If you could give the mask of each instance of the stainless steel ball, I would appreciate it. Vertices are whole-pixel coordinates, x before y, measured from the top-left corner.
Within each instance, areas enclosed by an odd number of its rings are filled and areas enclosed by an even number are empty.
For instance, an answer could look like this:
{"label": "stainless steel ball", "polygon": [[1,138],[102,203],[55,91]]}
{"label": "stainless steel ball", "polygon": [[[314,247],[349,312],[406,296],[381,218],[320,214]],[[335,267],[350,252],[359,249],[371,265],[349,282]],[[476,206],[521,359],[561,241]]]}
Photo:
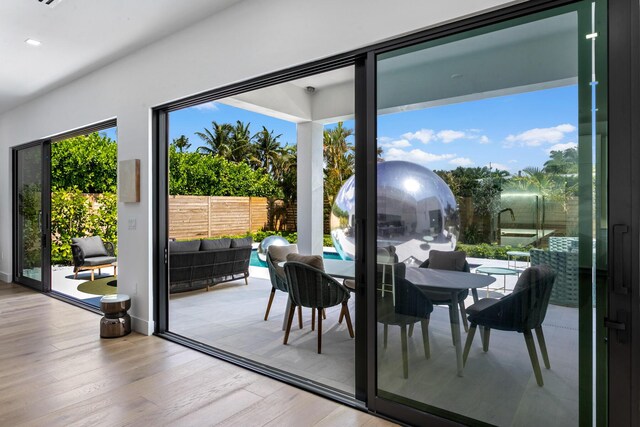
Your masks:
{"label": "stainless steel ball", "polygon": [[264,238],[260,243],[258,247],[258,257],[262,262],[266,262],[266,257],[267,251],[269,246],[273,245],[278,246],[288,246],[289,243],[284,237],[275,235]]}
{"label": "stainless steel ball", "polygon": [[[458,239],[460,226],[459,211],[452,191],[440,177],[428,168],[414,163],[402,161],[386,161],[377,164],[377,247],[393,245],[400,261],[411,260],[415,262],[427,260],[431,249],[447,251],[454,250]],[[353,259],[355,254],[355,181],[353,176],[347,180],[338,193],[332,208],[330,221],[332,241],[338,253],[345,259]]]}

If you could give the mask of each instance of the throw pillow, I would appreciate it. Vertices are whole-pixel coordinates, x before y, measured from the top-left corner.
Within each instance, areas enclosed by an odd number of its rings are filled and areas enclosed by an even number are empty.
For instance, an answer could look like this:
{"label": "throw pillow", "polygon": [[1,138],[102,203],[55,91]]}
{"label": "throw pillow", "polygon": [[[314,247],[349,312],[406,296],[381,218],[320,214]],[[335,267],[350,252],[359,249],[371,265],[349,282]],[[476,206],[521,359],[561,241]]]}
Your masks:
{"label": "throw pillow", "polygon": [[267,248],[268,253],[274,266],[276,273],[283,279],[285,279],[285,275],[284,268],[278,265],[278,263],[283,262],[287,260],[287,255],[291,253],[298,253],[298,248],[296,244],[290,244],[292,245],[280,246],[272,245]]}
{"label": "throw pillow", "polygon": [[287,255],[287,261],[293,261],[303,263],[320,270],[324,271],[324,266],[322,257],[318,255],[303,255],[295,253],[291,253]]}
{"label": "throw pillow", "polygon": [[429,268],[436,269],[456,271],[463,271],[466,260],[466,253],[463,251],[446,251],[431,250],[429,253]]}
{"label": "throw pillow", "polygon": [[225,249],[231,247],[231,239],[227,238],[223,238],[219,239],[212,240],[208,239],[203,239],[201,242],[200,250],[205,251],[219,249]]}
{"label": "throw pillow", "polygon": [[90,236],[92,237],[80,238],[72,238],[72,243],[77,245],[81,249],[83,253],[85,258],[95,257],[102,256],[108,256],[107,251],[102,242],[102,239],[98,236]]}

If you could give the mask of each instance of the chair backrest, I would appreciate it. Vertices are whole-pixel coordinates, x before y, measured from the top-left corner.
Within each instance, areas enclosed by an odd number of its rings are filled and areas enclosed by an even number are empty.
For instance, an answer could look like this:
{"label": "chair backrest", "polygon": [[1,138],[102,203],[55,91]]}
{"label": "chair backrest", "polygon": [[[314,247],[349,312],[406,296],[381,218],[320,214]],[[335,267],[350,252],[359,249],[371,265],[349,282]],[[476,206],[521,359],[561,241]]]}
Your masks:
{"label": "chair backrest", "polygon": [[418,267],[423,268],[431,268],[454,271],[470,272],[470,268],[466,258],[466,253],[462,251],[443,251],[431,250],[429,255],[431,256]]}
{"label": "chair backrest", "polygon": [[513,307],[520,316],[516,316],[516,320],[521,322],[522,328],[533,329],[539,326],[543,323],[546,313],[556,275],[551,268],[545,265],[537,265],[528,268],[522,272],[514,288],[513,292],[510,296],[513,300]]}
{"label": "chair backrest", "polygon": [[294,305],[315,308],[321,308],[334,306],[343,302],[349,299],[349,291],[342,285],[322,271],[305,263],[294,261],[287,261],[284,268],[289,292],[289,296]]}
{"label": "chair backrest", "polygon": [[81,249],[85,258],[100,256],[108,256],[108,252],[100,236],[92,236],[90,237],[72,238],[72,244],[75,245]]}

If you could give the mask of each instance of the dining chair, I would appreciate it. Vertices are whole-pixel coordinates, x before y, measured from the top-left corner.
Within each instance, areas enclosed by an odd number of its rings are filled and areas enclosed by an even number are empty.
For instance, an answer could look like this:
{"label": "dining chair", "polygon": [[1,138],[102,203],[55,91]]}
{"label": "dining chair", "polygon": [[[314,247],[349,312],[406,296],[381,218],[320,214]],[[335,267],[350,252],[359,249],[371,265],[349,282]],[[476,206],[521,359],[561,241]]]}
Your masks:
{"label": "dining chair", "polygon": [[423,292],[405,278],[406,267],[405,263],[396,263],[393,270],[395,275],[394,285],[395,305],[392,298],[384,297],[384,291],[377,290],[377,322],[384,324],[383,341],[383,347],[387,348],[389,325],[400,326],[403,375],[404,379],[408,378],[408,351],[407,326],[411,327],[416,323],[420,321],[423,338],[423,343],[425,358],[430,359],[430,347],[428,330],[430,315],[433,310],[433,305]]}
{"label": "dining chair", "polygon": [[[298,251],[297,245],[293,244],[285,246],[278,246],[272,245],[267,248],[266,262],[272,286],[264,318],[265,321],[267,321],[274,298],[276,290],[288,293],[288,287],[283,267],[278,266],[278,263],[286,261],[286,258],[289,253],[297,253]],[[298,318],[299,326],[301,329],[303,324],[302,317],[302,311],[300,307],[298,307]]]}
{"label": "dining chair", "polygon": [[348,301],[350,297],[350,292],[346,287],[325,273],[322,267],[322,258],[318,256],[307,256],[290,254],[284,267],[291,303],[283,344],[287,344],[296,306],[308,307],[317,312],[317,327],[318,331],[317,346],[318,355],[322,350],[322,322],[324,309],[338,305],[342,305],[340,316],[345,318],[350,337],[354,338],[354,334],[348,307]]}
{"label": "dining chair", "polygon": [[[470,272],[470,268],[466,258],[466,253],[462,251],[445,251],[431,250],[429,254],[429,258],[418,267],[423,268],[429,268],[453,271]],[[466,315],[465,300],[469,294],[469,289],[460,291],[457,296],[457,301],[453,301],[450,292],[432,289],[423,289],[423,293],[427,296],[434,305],[450,305],[456,303],[459,305],[460,313],[465,332],[468,332],[469,328]],[[411,327],[410,335],[414,332]]]}
{"label": "dining chair", "polygon": [[496,329],[506,331],[514,331],[523,334],[535,376],[538,385],[543,387],[543,379],[531,330],[535,330],[543,360],[546,368],[550,370],[550,362],[542,328],[556,274],[546,265],[538,265],[526,268],[519,278],[512,293],[499,299],[491,298],[484,298],[467,308],[470,326],[463,354],[463,364],[466,362],[475,333],[478,326],[484,327],[483,351],[488,352],[490,329]]}

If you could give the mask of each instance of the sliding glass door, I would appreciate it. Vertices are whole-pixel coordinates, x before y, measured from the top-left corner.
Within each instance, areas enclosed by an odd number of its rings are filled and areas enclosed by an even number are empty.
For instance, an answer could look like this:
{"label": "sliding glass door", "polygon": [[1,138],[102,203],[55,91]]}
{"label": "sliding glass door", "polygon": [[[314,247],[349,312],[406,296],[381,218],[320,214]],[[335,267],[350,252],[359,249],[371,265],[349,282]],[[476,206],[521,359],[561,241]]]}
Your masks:
{"label": "sliding glass door", "polygon": [[587,425],[592,423],[594,411],[594,371],[600,379],[606,362],[594,343],[594,314],[601,323],[603,302],[595,299],[596,270],[606,275],[607,244],[598,241],[606,232],[606,100],[596,96],[595,86],[606,83],[597,63],[606,59],[606,52],[595,49],[597,36],[606,32],[594,25],[595,3],[581,3],[378,54],[376,64],[377,94],[377,151],[383,153],[376,165],[376,217],[368,216],[376,225],[376,286],[367,291],[374,293],[376,329],[376,407],[407,416],[411,408],[469,424],[516,425]]}
{"label": "sliding glass door", "polygon": [[15,148],[13,153],[14,199],[14,249],[16,253],[14,257],[14,281],[27,285],[41,291],[50,291],[50,226],[49,163],[50,143],[46,141],[27,145]]}

